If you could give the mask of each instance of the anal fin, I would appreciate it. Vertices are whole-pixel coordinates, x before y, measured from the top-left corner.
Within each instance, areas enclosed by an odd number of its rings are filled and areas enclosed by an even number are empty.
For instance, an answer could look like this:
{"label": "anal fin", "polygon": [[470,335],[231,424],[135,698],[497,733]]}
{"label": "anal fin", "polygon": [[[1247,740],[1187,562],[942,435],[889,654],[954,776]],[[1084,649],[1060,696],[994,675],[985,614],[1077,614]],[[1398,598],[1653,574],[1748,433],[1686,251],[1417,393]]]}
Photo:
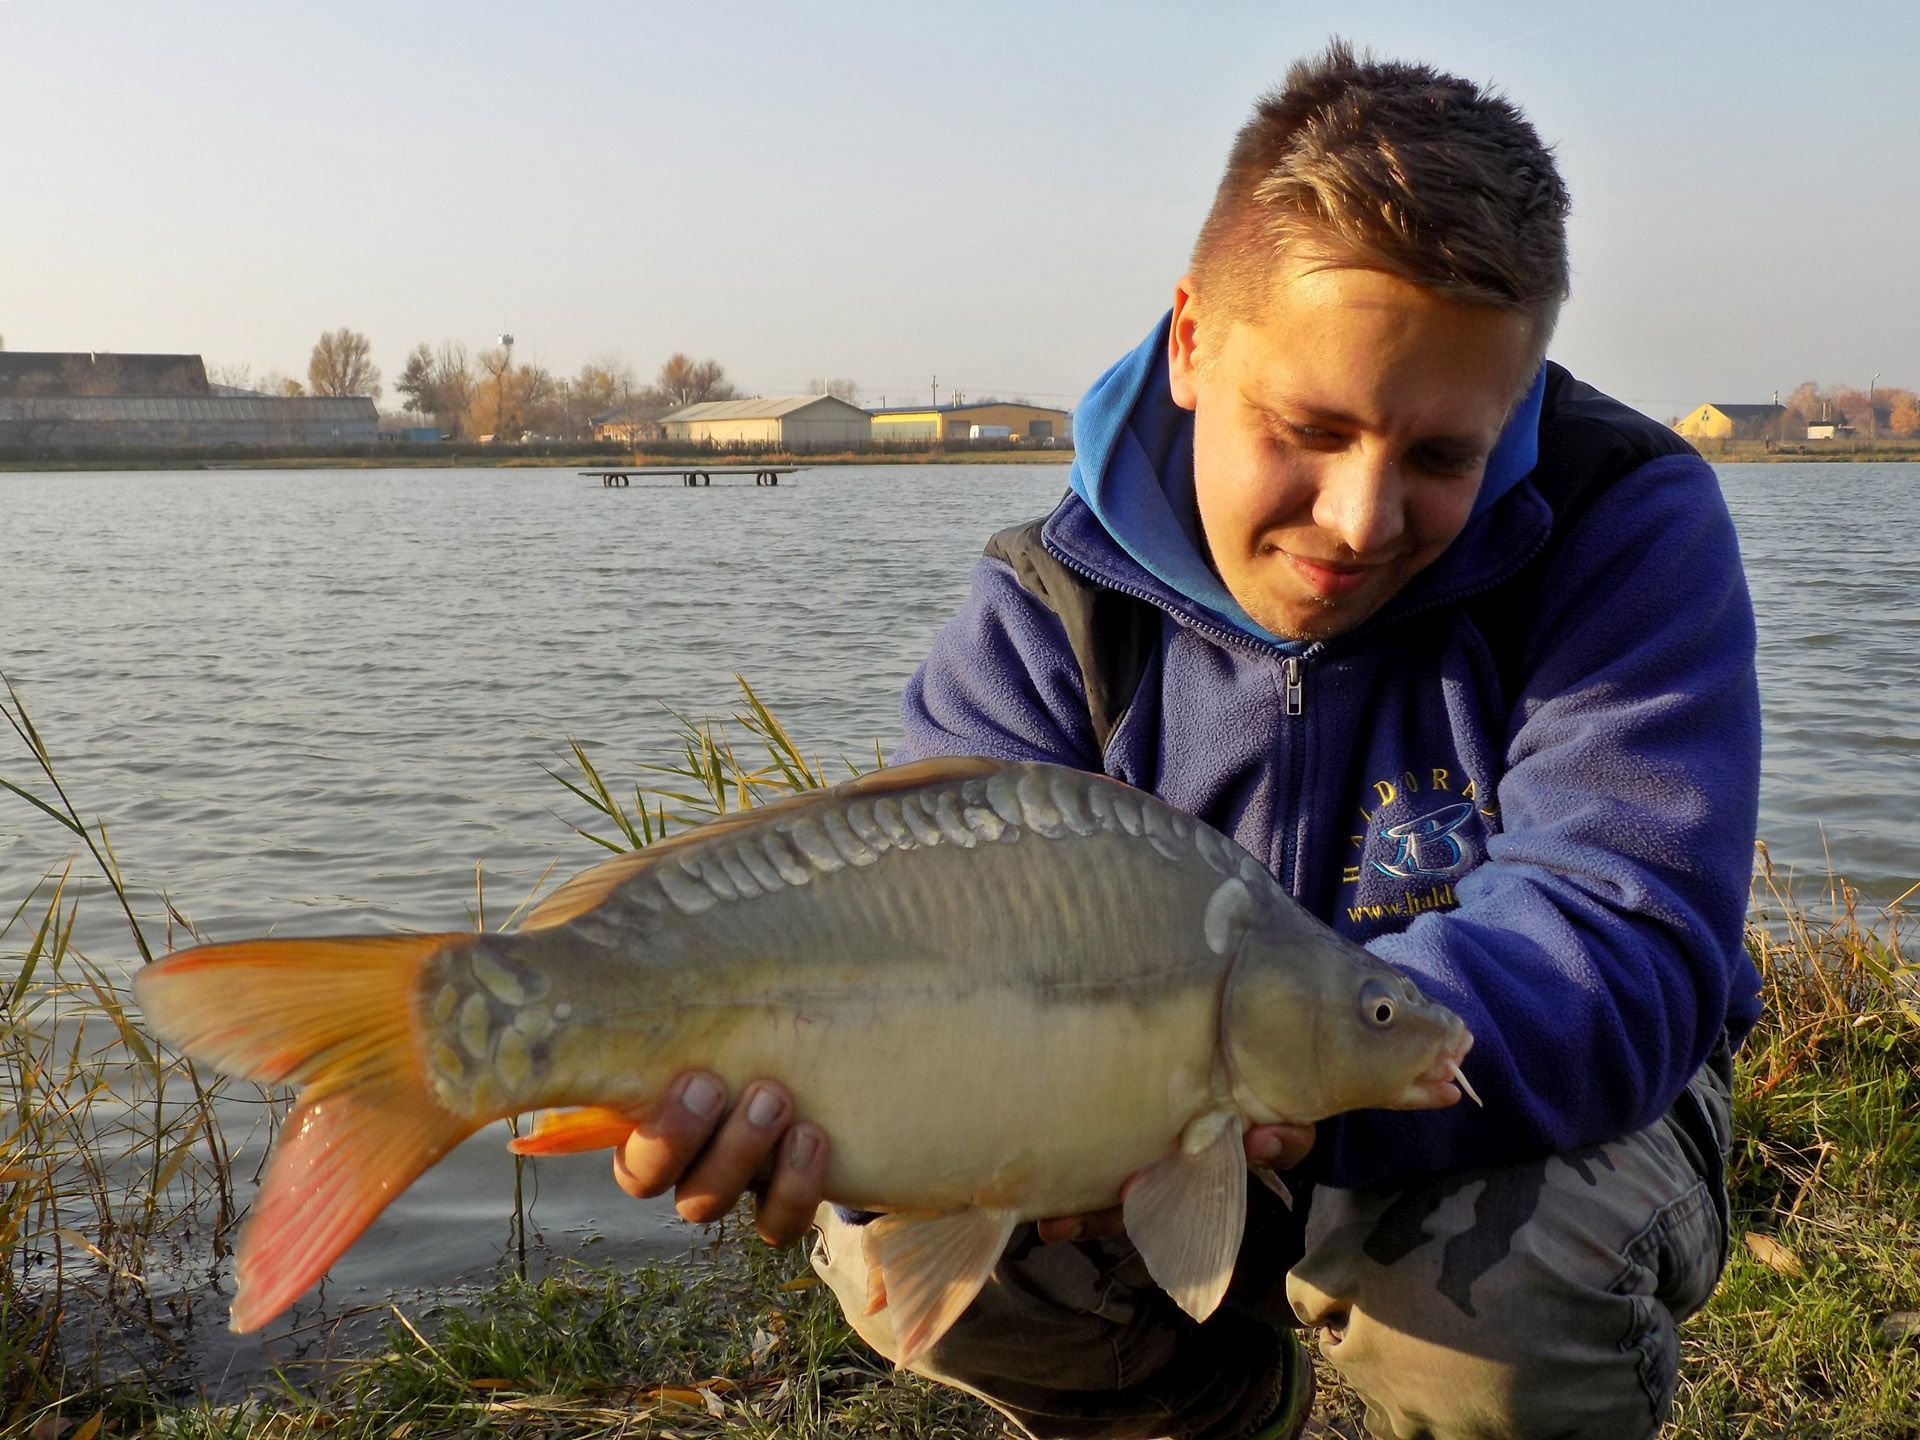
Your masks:
{"label": "anal fin", "polygon": [[622,1111],[595,1106],[542,1112],[530,1132],[509,1141],[508,1148],[514,1154],[536,1156],[556,1155],[619,1147],[634,1129],[634,1120]]}
{"label": "anal fin", "polygon": [[1154,1279],[1194,1320],[1204,1320],[1218,1305],[1229,1284],[1244,1232],[1247,1202],[1247,1165],[1242,1145],[1243,1123],[1235,1112],[1211,1112],[1189,1124],[1176,1153],[1131,1177],[1123,1194],[1125,1229]]}
{"label": "anal fin", "polygon": [[967,1308],[985,1284],[1019,1222],[1012,1211],[971,1209],[945,1216],[886,1215],[865,1227],[862,1233],[868,1267],[879,1270],[897,1347],[896,1363],[904,1369],[932,1348]]}

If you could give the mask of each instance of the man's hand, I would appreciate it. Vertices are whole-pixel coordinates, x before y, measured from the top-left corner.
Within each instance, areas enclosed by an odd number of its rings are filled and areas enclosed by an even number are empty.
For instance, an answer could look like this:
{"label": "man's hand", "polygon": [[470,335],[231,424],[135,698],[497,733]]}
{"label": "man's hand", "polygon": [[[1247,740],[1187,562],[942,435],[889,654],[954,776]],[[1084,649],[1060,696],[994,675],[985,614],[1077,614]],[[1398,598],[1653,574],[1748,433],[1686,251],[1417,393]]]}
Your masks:
{"label": "man's hand", "polygon": [[751,1082],[730,1108],[723,1081],[706,1071],[689,1071],[677,1077],[653,1112],[641,1121],[613,1157],[614,1180],[630,1197],[653,1197],[674,1189],[676,1210],[688,1220],[703,1224],[724,1217],[750,1187],[757,1193],[756,1229],[766,1242],[781,1246],[804,1236],[820,1201],[829,1150],[827,1137],[816,1125],[794,1122],[792,1098],[780,1084],[766,1079]]}
{"label": "man's hand", "polygon": [[[1313,1125],[1274,1124],[1254,1127],[1246,1132],[1243,1143],[1250,1166],[1274,1170],[1290,1169],[1306,1157],[1316,1139]],[[1123,1207],[1115,1207],[1085,1215],[1052,1218],[1036,1222],[1036,1234],[1044,1242],[1105,1238],[1123,1233]]]}

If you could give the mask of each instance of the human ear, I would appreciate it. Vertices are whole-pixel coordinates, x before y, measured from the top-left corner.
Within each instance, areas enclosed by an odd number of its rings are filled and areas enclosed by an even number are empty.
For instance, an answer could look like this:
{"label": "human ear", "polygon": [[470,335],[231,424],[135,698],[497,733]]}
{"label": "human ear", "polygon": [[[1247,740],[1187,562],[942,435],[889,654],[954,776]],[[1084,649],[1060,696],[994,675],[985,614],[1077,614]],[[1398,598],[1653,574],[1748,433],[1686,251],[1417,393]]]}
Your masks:
{"label": "human ear", "polygon": [[1193,290],[1193,277],[1185,274],[1176,284],[1168,342],[1168,355],[1171,398],[1176,405],[1189,411],[1196,408],[1199,365],[1196,352],[1198,319]]}

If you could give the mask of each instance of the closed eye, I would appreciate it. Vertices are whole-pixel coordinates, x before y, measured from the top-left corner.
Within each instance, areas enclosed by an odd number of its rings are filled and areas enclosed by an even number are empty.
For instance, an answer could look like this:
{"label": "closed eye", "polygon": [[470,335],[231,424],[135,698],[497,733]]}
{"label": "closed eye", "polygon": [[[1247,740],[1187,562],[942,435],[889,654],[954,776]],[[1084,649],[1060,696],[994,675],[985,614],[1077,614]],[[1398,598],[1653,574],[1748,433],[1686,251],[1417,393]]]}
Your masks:
{"label": "closed eye", "polygon": [[1340,443],[1341,438],[1336,432],[1319,426],[1292,422],[1276,418],[1274,424],[1281,437],[1297,444],[1312,448],[1323,448]]}
{"label": "closed eye", "polygon": [[1462,477],[1475,473],[1484,463],[1486,457],[1482,451],[1436,446],[1418,446],[1408,452],[1408,461],[1414,467],[1431,474],[1447,477]]}

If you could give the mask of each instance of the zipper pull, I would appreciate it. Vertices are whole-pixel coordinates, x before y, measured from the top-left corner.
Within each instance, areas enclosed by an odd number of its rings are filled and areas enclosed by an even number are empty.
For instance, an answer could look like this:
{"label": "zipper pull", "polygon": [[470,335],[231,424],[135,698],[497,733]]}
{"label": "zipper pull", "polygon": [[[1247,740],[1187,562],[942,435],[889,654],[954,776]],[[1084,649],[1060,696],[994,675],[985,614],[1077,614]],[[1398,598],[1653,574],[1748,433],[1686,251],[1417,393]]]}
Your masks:
{"label": "zipper pull", "polygon": [[1291,717],[1301,715],[1303,707],[1300,657],[1291,655],[1285,658],[1283,669],[1285,684],[1285,713]]}

